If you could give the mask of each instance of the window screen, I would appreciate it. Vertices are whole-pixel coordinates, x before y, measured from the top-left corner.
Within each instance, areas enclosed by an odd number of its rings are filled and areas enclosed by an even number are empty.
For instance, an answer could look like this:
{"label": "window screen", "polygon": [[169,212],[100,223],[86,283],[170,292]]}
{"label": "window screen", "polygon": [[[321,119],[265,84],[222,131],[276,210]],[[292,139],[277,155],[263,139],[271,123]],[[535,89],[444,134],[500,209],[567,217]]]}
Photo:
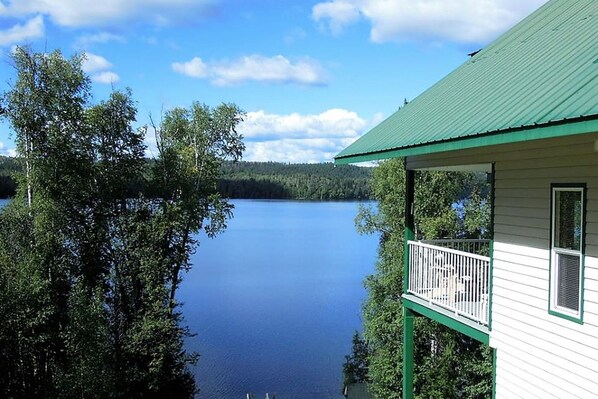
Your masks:
{"label": "window screen", "polygon": [[580,275],[580,257],[575,255],[557,254],[557,306],[579,311],[579,297]]}

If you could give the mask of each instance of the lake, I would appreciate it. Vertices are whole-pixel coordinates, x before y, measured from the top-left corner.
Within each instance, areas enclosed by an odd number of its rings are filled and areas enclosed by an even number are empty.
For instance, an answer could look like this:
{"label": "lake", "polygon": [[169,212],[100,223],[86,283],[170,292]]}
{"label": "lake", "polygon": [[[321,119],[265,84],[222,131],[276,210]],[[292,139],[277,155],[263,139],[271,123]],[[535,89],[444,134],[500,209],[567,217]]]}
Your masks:
{"label": "lake", "polygon": [[199,352],[201,356],[194,370],[202,399],[245,399],[247,393],[253,393],[255,399],[263,399],[267,393],[279,399],[308,399],[343,398],[340,394],[344,356],[350,353],[353,332],[361,329],[360,310],[366,294],[363,284],[364,276],[373,273],[378,237],[357,235],[353,221],[359,207],[357,202],[319,202],[235,200],[234,216],[225,232],[211,240],[201,236],[199,249],[192,257],[193,268],[184,278],[178,298],[185,303],[182,308],[186,323],[197,335],[187,340],[187,349]]}
{"label": "lake", "polygon": [[199,352],[201,356],[195,371],[202,398],[245,399],[247,393],[254,393],[256,399],[275,394],[277,399],[298,398],[340,398],[343,356],[350,353],[352,333],[361,329],[360,310],[365,297],[364,277],[373,272],[377,243],[377,237],[357,235],[353,223],[359,205],[354,202],[312,202],[236,200],[234,215],[226,232],[212,240],[204,239],[192,260],[194,267],[184,280],[179,297],[185,303],[183,310],[188,324],[198,335],[188,341],[188,348]]}

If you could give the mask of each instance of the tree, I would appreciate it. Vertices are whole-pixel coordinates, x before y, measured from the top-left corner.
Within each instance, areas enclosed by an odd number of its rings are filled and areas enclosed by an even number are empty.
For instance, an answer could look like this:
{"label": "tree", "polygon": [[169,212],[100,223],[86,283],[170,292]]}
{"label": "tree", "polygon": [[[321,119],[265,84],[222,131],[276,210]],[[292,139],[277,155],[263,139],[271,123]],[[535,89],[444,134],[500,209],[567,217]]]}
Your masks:
{"label": "tree", "polygon": [[370,356],[370,351],[367,342],[362,338],[360,334],[356,331],[353,336],[352,343],[352,351],[350,355],[345,356],[345,361],[343,365],[343,387],[356,383],[364,383],[368,381],[368,360]]}
{"label": "tree", "polygon": [[[221,162],[239,159],[244,148],[241,136],[234,130],[244,114],[234,105],[223,105],[213,109],[195,104],[189,110],[177,109],[167,113],[163,124],[156,128],[159,135],[159,157],[149,165],[144,159],[146,129],[133,129],[137,110],[130,91],[113,92],[107,100],[90,107],[89,79],[81,69],[83,54],[65,60],[60,53],[38,54],[17,47],[14,57],[18,80],[2,97],[2,108],[15,133],[18,155],[26,165],[15,199],[0,214],[0,396],[54,398],[192,398],[196,391],[195,380],[188,368],[198,357],[185,351],[182,340],[191,333],[184,327],[176,295],[184,271],[190,269],[189,254],[196,249],[196,233],[203,229],[212,237],[225,228],[233,207],[217,195],[216,186]],[[133,182],[152,188],[160,195],[150,197],[130,191]]]}
{"label": "tree", "polygon": [[[366,278],[365,285],[369,293],[363,309],[364,321],[364,335],[370,347],[369,366],[370,389],[377,398],[389,399],[402,397],[402,313],[401,296],[403,283],[405,171],[402,159],[396,159],[381,163],[373,173],[372,190],[377,201],[377,210],[371,207],[361,207],[355,223],[359,232],[367,234],[380,234],[380,240],[376,272]],[[490,349],[439,324],[425,318],[418,318],[416,322],[415,361],[415,385],[416,397],[427,398],[485,398],[491,391],[491,354]],[[417,172],[416,177],[415,207],[416,237],[420,239],[432,239],[479,234],[479,230],[463,228],[486,220],[481,217],[474,206],[466,206],[461,216],[453,205],[464,201],[471,204],[484,203],[478,196],[483,190],[479,187],[480,179],[470,174],[430,172]],[[476,193],[471,200],[463,197],[472,192]]]}

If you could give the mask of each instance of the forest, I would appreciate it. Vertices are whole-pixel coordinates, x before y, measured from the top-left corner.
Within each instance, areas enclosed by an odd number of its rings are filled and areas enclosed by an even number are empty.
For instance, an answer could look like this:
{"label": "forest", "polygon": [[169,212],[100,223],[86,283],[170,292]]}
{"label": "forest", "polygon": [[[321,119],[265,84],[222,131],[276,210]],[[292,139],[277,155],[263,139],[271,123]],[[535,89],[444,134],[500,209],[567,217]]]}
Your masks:
{"label": "forest", "polygon": [[369,180],[373,168],[348,165],[336,166],[331,163],[311,164],[289,164],[269,162],[243,162],[233,163],[229,162],[224,165],[222,176],[218,184],[218,188],[221,195],[232,198],[269,199],[340,200],[361,199],[371,199]]}
{"label": "forest", "polygon": [[[348,165],[336,166],[331,163],[311,164],[290,164],[270,162],[240,162],[223,162],[217,187],[218,191],[223,197],[235,199],[283,199],[306,200],[362,200],[371,198],[371,190],[368,182],[373,168]],[[0,198],[6,198],[13,197],[16,192],[16,181],[15,177],[22,169],[20,160],[0,155]],[[139,181],[130,183],[129,191],[135,197],[141,191],[149,195],[151,189]],[[153,160],[146,160],[148,165],[152,165]]]}
{"label": "forest", "polygon": [[[67,59],[58,51],[39,54],[18,46],[12,54],[16,75],[14,83],[0,97],[0,115],[13,129],[19,163],[2,157],[3,177],[19,169],[16,197],[0,213],[0,398],[97,398],[128,399],[193,398],[198,390],[191,368],[199,355],[185,350],[184,339],[193,333],[184,325],[177,294],[184,273],[191,268],[190,257],[198,245],[198,231],[204,231],[209,239],[225,230],[234,206],[216,192],[218,174],[224,162],[239,160],[245,147],[235,128],[245,115],[236,105],[224,103],[214,107],[196,102],[185,108],[175,108],[166,112],[156,130],[158,155],[149,164],[144,157],[146,128],[134,129],[137,107],[130,90],[113,91],[107,99],[92,104],[91,81],[82,68],[84,56],[79,53]],[[136,197],[131,196],[132,181],[154,194],[150,197],[140,191]]]}
{"label": "forest", "polygon": [[18,160],[14,158],[0,155],[0,199],[10,198],[15,196],[16,192],[16,176],[21,170]]}

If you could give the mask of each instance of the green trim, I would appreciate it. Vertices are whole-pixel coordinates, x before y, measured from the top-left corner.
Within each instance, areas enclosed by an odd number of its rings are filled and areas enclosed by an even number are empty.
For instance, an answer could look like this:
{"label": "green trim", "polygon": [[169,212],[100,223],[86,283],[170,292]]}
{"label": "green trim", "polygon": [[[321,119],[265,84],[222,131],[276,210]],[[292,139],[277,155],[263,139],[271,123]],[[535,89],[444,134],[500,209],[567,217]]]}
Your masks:
{"label": "green trim", "polygon": [[598,132],[598,118],[573,122],[568,121],[508,130],[476,135],[472,137],[464,137],[436,143],[426,143],[416,146],[383,150],[367,153],[349,155],[335,158],[335,164],[345,164],[419,155],[481,147],[522,142],[543,139]]}
{"label": "green trim", "polygon": [[[584,303],[585,281],[585,257],[587,213],[587,183],[553,183],[550,187],[550,226],[549,249],[549,284],[548,307],[548,314],[559,317],[579,324],[583,324]],[[558,311],[552,308],[553,296],[552,288],[553,278],[553,260],[552,256],[553,250],[553,242],[554,228],[553,221],[554,217],[553,213],[554,207],[554,188],[577,188],[582,189],[582,233],[580,247],[580,280],[581,278],[579,315],[578,317]]]}
{"label": "green trim", "polygon": [[414,399],[414,328],[414,322],[415,314],[409,309],[403,306],[403,382],[403,399]]}
{"label": "green trim", "polygon": [[493,280],[494,258],[494,239],[492,238],[490,242],[490,253],[489,258],[490,256],[489,273],[489,293],[488,300],[489,298],[488,309],[488,330],[492,332],[492,322],[493,300]]}
{"label": "green trim", "polygon": [[574,322],[579,324],[583,324],[583,320],[581,317],[579,318],[563,313],[550,309],[549,308],[548,313],[551,315],[556,316],[563,319]]}
{"label": "green trim", "polygon": [[493,349],[492,364],[492,399],[496,399],[496,380],[497,360],[497,349]]}
{"label": "green trim", "polygon": [[409,248],[408,241],[414,239],[414,196],[415,172],[412,170],[405,170],[405,213],[404,215],[405,219],[404,242],[404,256],[403,293],[407,293],[409,288]]}
{"label": "green trim", "polygon": [[479,326],[474,327],[473,325],[457,319],[453,316],[437,311],[431,307],[435,305],[425,306],[409,298],[409,294],[402,296],[403,306],[423,316],[427,317],[476,340],[484,344],[489,345],[489,332],[485,327]]}
{"label": "green trim", "polygon": [[490,261],[489,270],[489,294],[488,298],[489,302],[488,307],[488,330],[491,331],[492,329],[492,315],[493,293],[493,280],[494,258],[494,234],[495,212],[495,165],[493,162],[490,178],[491,179],[490,184],[490,236],[491,238],[489,252]]}

